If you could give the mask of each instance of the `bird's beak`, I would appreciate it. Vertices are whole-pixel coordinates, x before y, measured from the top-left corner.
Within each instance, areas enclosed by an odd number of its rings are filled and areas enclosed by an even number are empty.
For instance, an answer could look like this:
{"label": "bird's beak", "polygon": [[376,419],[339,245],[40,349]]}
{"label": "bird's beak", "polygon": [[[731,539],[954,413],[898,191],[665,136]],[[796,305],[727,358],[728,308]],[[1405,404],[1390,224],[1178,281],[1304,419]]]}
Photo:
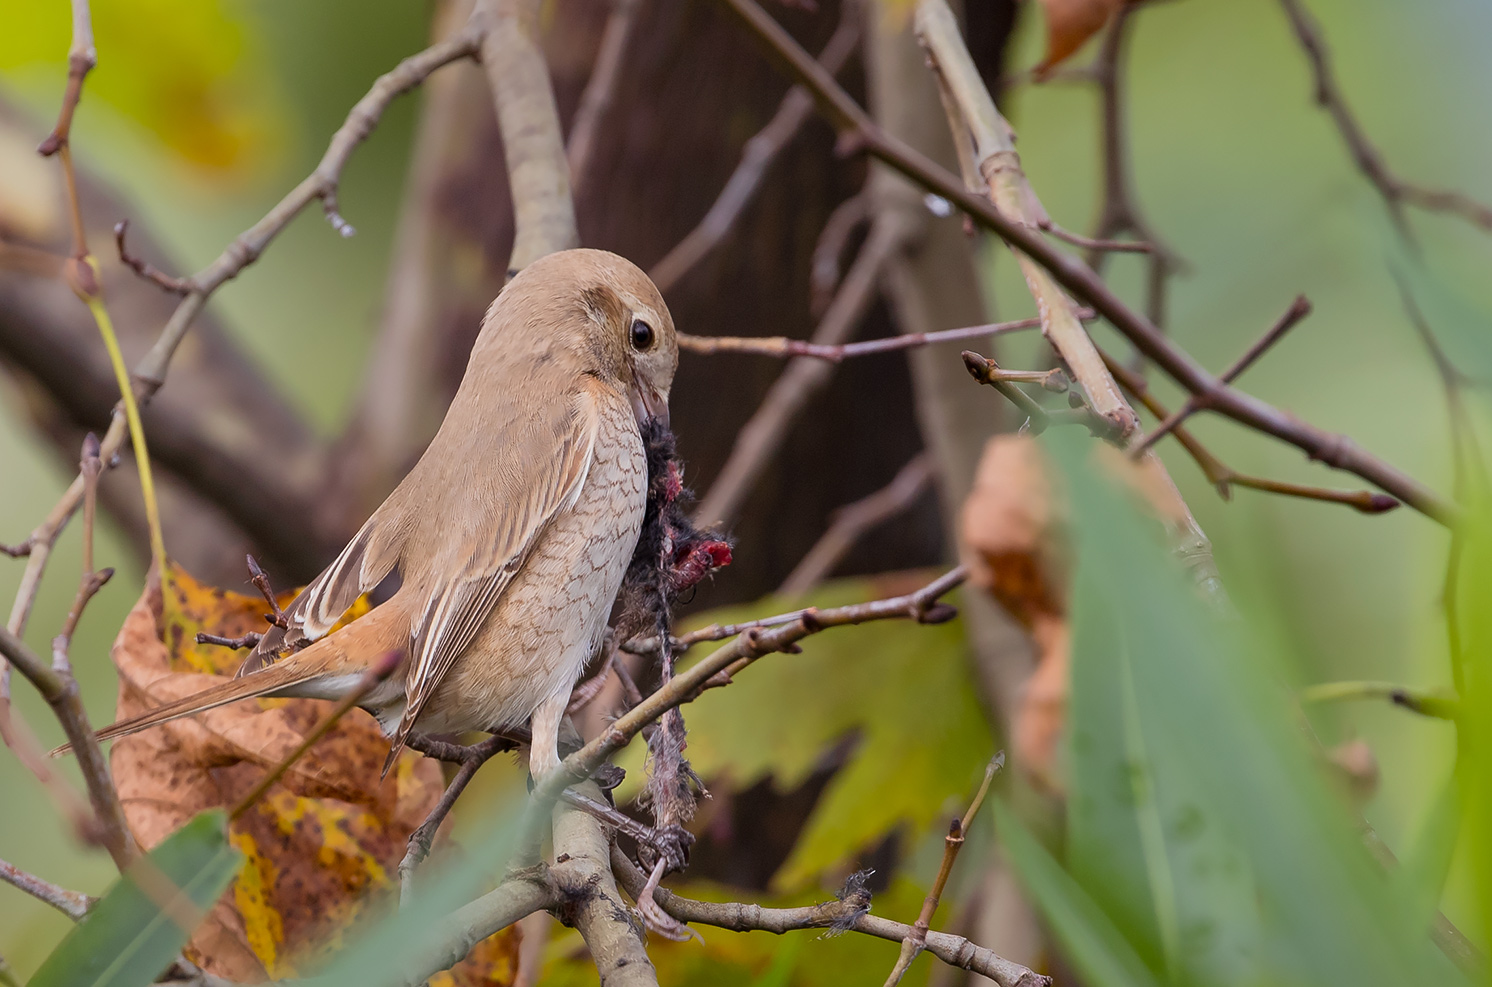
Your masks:
{"label": "bird's beak", "polygon": [[645,384],[639,384],[632,394],[631,402],[635,415],[640,425],[650,418],[658,421],[666,430],[669,426],[670,420],[667,396],[660,394]]}

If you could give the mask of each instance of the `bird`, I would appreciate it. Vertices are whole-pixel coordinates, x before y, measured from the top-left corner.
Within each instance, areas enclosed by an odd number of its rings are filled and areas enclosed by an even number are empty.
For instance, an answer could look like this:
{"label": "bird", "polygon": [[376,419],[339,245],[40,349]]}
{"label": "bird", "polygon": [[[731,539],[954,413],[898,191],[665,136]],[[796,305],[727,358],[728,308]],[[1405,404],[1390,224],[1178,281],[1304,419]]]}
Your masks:
{"label": "bird", "polygon": [[[679,357],[674,323],[661,294],[643,271],[615,253],[575,248],[547,255],[524,268],[504,287],[486,312],[461,383],[437,434],[413,468],[325,570],[286,607],[284,626],[269,629],[233,680],[101,729],[99,739],[111,739],[253,696],[342,699],[394,650],[403,654],[402,667],[359,699],[392,741],[385,772],[413,735],[509,731],[531,721],[530,772],[537,782],[559,768],[558,733],[574,685],[600,644],[643,523],[649,483],[643,429],[668,426],[668,399]],[[361,618],[332,630],[347,609],[397,570],[399,589]]]}

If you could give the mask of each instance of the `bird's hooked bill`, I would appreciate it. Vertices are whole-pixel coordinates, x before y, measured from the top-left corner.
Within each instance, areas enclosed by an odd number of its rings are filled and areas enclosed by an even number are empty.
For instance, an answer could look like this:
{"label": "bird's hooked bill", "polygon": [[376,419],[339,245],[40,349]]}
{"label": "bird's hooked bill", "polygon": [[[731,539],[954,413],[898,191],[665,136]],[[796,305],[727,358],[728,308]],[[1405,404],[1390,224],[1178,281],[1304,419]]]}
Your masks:
{"label": "bird's hooked bill", "polygon": [[631,403],[639,424],[650,418],[656,420],[665,428],[669,428],[670,422],[667,398],[644,384],[634,390],[631,397]]}

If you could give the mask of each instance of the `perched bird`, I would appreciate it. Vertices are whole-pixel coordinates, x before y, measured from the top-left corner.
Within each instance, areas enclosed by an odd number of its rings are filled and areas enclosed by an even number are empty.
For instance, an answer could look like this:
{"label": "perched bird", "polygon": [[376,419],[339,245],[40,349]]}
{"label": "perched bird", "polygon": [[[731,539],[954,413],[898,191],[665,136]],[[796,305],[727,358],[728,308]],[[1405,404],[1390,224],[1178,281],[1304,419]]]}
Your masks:
{"label": "perched bird", "polygon": [[[288,628],[270,630],[235,680],[98,731],[101,740],[121,736],[170,720],[257,695],[339,699],[392,650],[405,654],[404,669],[374,688],[360,701],[392,739],[390,765],[412,733],[500,732],[532,721],[531,771],[537,779],[558,767],[558,730],[574,685],[599,644],[643,523],[649,479],[641,428],[651,421],[667,424],[667,399],[678,360],[674,325],[659,291],[638,267],[607,251],[577,249],[552,254],[529,265],[504,288],[487,312],[461,385],[436,436],[417,464],[339,555],[287,608]],[[397,569],[401,586],[387,601],[335,633],[327,633],[361,594],[371,590]]]}

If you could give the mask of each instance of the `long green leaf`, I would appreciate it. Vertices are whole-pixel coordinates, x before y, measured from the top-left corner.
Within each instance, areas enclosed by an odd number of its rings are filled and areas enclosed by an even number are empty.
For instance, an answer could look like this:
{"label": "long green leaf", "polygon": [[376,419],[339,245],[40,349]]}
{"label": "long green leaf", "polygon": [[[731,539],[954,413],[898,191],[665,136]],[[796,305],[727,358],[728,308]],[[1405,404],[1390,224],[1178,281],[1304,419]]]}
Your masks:
{"label": "long green leaf", "polygon": [[[1171,790],[1205,820],[1216,820],[1249,871],[1257,897],[1267,954],[1254,958],[1251,978],[1232,976],[1230,980],[1352,985],[1452,982],[1456,974],[1393,898],[1391,882],[1363,847],[1344,804],[1329,786],[1319,755],[1308,747],[1291,713],[1288,695],[1262,671],[1268,662],[1248,653],[1248,627],[1210,612],[1162,545],[1162,533],[1088,466],[1082,450],[1056,436],[1050,444],[1068,475],[1081,564],[1102,581],[1087,580],[1101,591],[1112,613],[1123,614],[1127,662],[1146,749],[1163,770],[1158,789]],[[1167,842],[1173,846],[1183,837],[1182,817],[1164,819]],[[1186,867],[1171,867],[1171,872],[1185,879]]]}
{"label": "long green leaf", "polygon": [[[127,873],[121,877],[52,952],[29,982],[30,987],[141,987],[150,983],[173,961],[194,930],[182,927]],[[212,810],[199,814],[149,853],[147,862],[180,891],[171,912],[204,915],[230,883],[241,865],[242,855],[228,844],[226,812]]]}
{"label": "long green leaf", "polygon": [[1091,987],[1155,987],[1158,983],[1122,932],[1116,927],[1100,905],[1061,866],[1027,830],[1002,798],[992,797],[998,835],[1023,885],[1034,899],[1063,948],[1063,954]]}

